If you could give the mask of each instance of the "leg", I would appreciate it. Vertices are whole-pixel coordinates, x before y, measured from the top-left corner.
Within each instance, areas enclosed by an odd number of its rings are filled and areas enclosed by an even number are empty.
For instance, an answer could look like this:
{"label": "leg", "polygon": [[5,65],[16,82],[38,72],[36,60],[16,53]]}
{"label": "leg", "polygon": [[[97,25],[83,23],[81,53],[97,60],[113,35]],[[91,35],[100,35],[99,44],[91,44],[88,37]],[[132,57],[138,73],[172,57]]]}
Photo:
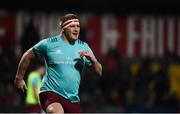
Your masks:
{"label": "leg", "polygon": [[49,105],[48,106],[46,109],[46,112],[49,113],[64,113],[64,110],[61,104],[56,102],[55,102],[53,103],[52,103]]}

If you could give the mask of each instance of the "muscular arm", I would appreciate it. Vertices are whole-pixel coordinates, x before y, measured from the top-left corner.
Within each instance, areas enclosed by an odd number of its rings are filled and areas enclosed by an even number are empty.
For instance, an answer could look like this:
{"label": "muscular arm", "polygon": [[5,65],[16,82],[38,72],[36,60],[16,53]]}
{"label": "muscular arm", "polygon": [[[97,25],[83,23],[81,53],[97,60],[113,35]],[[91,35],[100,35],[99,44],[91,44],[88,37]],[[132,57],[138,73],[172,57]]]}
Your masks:
{"label": "muscular arm", "polygon": [[35,58],[35,55],[32,48],[29,49],[29,50],[25,52],[21,58],[20,62],[19,63],[15,79],[15,84],[17,87],[18,88],[22,90],[23,91],[27,88],[25,83],[23,79],[24,77],[25,71],[26,73],[27,67],[28,67],[31,60]]}
{"label": "muscular arm", "polygon": [[35,58],[35,55],[32,48],[29,49],[29,50],[24,53],[19,63],[16,76],[18,78],[23,78],[26,70],[27,70],[27,66],[28,67],[31,60],[31,59]]}
{"label": "muscular arm", "polygon": [[93,69],[98,76],[102,76],[102,66],[92,54],[87,51],[84,51],[80,52],[80,54],[81,58],[82,56],[86,56],[92,63],[91,69],[92,67]]}
{"label": "muscular arm", "polygon": [[96,59],[94,62],[93,60],[93,65],[92,65],[94,69],[95,72],[100,76],[102,76],[102,66]]}

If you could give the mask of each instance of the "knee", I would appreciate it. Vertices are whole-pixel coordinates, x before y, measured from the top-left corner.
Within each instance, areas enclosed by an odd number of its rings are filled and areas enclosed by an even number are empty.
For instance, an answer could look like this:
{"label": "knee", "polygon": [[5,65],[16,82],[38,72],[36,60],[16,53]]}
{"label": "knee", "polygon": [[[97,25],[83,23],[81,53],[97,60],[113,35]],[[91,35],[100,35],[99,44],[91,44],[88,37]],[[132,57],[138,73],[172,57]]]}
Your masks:
{"label": "knee", "polygon": [[55,110],[53,106],[49,106],[46,108],[46,112],[49,113],[55,113]]}
{"label": "knee", "polygon": [[46,112],[49,113],[64,113],[64,111],[61,105],[62,104],[54,103],[52,104],[51,104],[46,108]]}

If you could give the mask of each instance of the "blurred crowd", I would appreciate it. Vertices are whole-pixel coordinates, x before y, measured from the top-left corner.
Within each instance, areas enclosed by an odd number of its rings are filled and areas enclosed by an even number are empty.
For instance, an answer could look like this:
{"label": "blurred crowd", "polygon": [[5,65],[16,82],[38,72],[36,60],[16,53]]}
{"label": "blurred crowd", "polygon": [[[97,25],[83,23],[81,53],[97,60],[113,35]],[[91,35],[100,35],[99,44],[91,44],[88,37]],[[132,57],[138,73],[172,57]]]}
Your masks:
{"label": "blurred crowd", "polygon": [[[158,58],[155,57],[151,58],[150,57],[138,58],[133,57],[131,58],[126,58],[122,57],[118,50],[116,49],[110,49],[103,59],[99,60],[102,64],[103,68],[103,77],[98,77],[92,72],[87,69],[84,73],[81,78],[81,82],[80,91],[81,102],[84,112],[149,112],[179,112],[180,110],[179,104],[180,96],[178,88],[180,87],[178,84],[180,80],[179,76],[180,68],[179,64],[180,62],[180,58],[176,55],[170,52],[166,52],[165,56]],[[0,51],[0,72],[1,76],[0,85],[0,112],[26,112],[25,103],[25,94],[16,89],[13,84],[20,56],[17,57],[13,51],[14,49],[8,44],[1,46]],[[39,41],[39,36],[37,32],[32,28],[34,27],[29,26],[22,36],[21,40],[21,47],[22,53],[37,42]],[[30,65],[26,74],[26,75],[33,69],[33,65]],[[33,34],[37,39],[32,40],[29,36]]]}
{"label": "blurred crowd", "polygon": [[[87,73],[84,78],[85,81],[82,81],[81,90],[81,96],[83,105],[88,111],[103,112],[103,111],[108,112],[179,112],[179,102],[178,91],[174,91],[173,87],[177,89],[179,88],[178,84],[172,87],[174,82],[171,79],[173,75],[172,70],[177,68],[171,66],[175,66],[179,64],[179,59],[174,57],[171,53],[167,53],[167,56],[162,58],[149,58],[133,59],[135,58],[122,59],[120,55],[116,50],[110,50],[106,58],[103,62],[103,74],[102,78],[97,79],[91,72]],[[174,79],[179,83],[178,78]]]}
{"label": "blurred crowd", "polygon": [[[179,58],[174,55],[168,52],[165,57],[161,58],[143,58],[139,59],[131,58],[126,59],[121,57],[117,50],[114,49],[109,51],[105,59],[101,60],[103,67],[103,76],[99,78],[96,77],[93,72],[86,70],[82,78],[80,89],[80,93],[81,101],[83,108],[85,112],[179,112],[179,100],[177,92],[171,91],[171,80],[170,65],[179,65]],[[22,93],[14,87],[13,82],[15,75],[19,59],[15,57],[10,47],[6,45],[0,50],[1,64],[0,72],[1,76],[0,85],[0,112],[25,112],[24,99],[25,93]]]}

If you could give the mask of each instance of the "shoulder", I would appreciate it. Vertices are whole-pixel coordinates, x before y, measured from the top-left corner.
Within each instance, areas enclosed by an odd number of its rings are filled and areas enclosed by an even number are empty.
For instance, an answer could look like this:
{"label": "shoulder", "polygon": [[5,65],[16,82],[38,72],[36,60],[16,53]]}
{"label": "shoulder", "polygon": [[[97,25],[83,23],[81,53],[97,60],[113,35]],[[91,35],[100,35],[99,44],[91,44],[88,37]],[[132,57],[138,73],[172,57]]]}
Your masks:
{"label": "shoulder", "polygon": [[57,35],[55,36],[54,36],[47,38],[48,42],[50,43],[54,43],[58,41],[58,37],[60,36]]}
{"label": "shoulder", "polygon": [[78,38],[77,43],[78,45],[87,46],[88,44],[86,42],[82,41],[79,39]]}
{"label": "shoulder", "polygon": [[47,37],[43,38],[40,42],[45,43],[53,43],[58,41],[58,37],[60,36],[56,35],[55,36]]}
{"label": "shoulder", "polygon": [[41,40],[40,40],[38,44],[42,44],[43,45],[47,43],[48,39],[49,38],[45,38]]}
{"label": "shoulder", "polygon": [[82,41],[78,39],[78,41],[77,41],[80,48],[84,49],[85,50],[92,51],[91,48],[87,42]]}
{"label": "shoulder", "polygon": [[90,49],[90,48],[87,42],[82,41],[78,39],[78,41],[77,42],[80,47],[86,50],[89,49]]}

